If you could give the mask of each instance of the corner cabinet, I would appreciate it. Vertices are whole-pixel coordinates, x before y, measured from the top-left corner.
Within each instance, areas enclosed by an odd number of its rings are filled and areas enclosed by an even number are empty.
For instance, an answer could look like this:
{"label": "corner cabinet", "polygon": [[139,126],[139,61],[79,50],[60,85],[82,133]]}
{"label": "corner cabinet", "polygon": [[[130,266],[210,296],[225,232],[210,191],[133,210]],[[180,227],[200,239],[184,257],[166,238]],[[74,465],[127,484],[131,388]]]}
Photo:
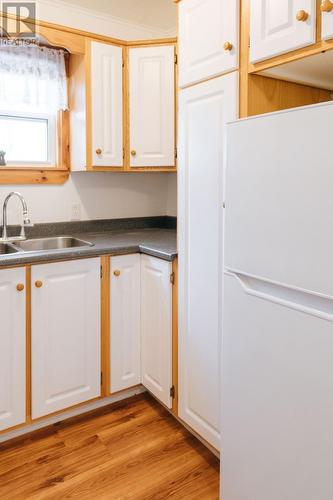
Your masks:
{"label": "corner cabinet", "polygon": [[175,46],[161,46],[153,47],[129,48],[129,85],[130,141],[130,168],[147,167],[171,168],[175,166]]}
{"label": "corner cabinet", "polygon": [[71,55],[69,62],[69,85],[71,152],[71,170],[76,171],[175,171],[176,167],[176,124],[176,97],[175,44],[151,43],[144,46],[123,46],[86,39],[84,55]]}
{"label": "corner cabinet", "polygon": [[172,284],[170,279],[172,271],[172,263],[146,255],[141,255],[141,360],[142,384],[165,405],[169,408],[172,408],[172,397],[171,393],[172,381]]}
{"label": "corner cabinet", "polygon": [[26,374],[25,372],[26,362],[25,345],[26,347],[25,314],[26,295],[25,284],[25,269],[21,268],[0,270],[0,315],[1,319],[0,336],[0,431],[24,423],[26,418]]}
{"label": "corner cabinet", "polygon": [[232,73],[181,91],[180,98],[179,124],[180,128],[178,201],[179,205],[178,227],[179,239],[179,417],[214,447],[218,449],[220,445],[220,391],[221,327],[223,240],[223,180],[225,148],[225,123],[238,118],[238,73]]}
{"label": "corner cabinet", "polygon": [[111,331],[110,370],[111,378],[110,385],[112,393],[134,386],[141,383],[141,368],[140,363],[141,357],[140,353],[141,349],[141,327],[140,323],[141,313],[140,309],[141,305],[140,297],[141,293],[141,283],[140,254],[111,257],[111,289],[110,293]]}
{"label": "corner cabinet", "polygon": [[179,85],[182,87],[237,69],[239,62],[239,0],[182,0],[179,4]]}
{"label": "corner cabinet", "polygon": [[32,378],[32,418],[35,419],[95,398],[99,397],[101,388],[100,343],[101,334],[100,319],[101,314],[100,295],[100,259],[85,259],[72,261],[31,266],[32,289],[31,294],[32,324],[31,354]]}
{"label": "corner cabinet", "polygon": [[313,44],[316,40],[316,0],[280,0],[276,1],[260,0],[250,0],[250,21],[251,25],[250,44],[250,62],[254,63],[266,59]]}
{"label": "corner cabinet", "polygon": [[111,348],[110,353],[111,375],[111,393],[126,389],[141,383],[145,387],[158,399],[169,408],[172,408],[173,398],[171,392],[173,384],[172,363],[173,329],[172,314],[172,263],[147,255],[134,254],[122,256],[111,257],[111,284],[110,303],[111,319],[110,332]]}

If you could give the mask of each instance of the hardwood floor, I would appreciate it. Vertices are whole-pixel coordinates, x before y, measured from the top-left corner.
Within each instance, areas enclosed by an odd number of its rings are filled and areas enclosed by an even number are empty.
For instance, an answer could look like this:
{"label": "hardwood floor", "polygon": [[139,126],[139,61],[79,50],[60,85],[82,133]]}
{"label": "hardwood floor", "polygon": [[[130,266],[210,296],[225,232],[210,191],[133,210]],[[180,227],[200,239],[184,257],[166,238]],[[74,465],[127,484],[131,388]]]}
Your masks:
{"label": "hardwood floor", "polygon": [[41,499],[65,499],[69,498],[122,500],[126,499],[145,500],[162,499],[215,500],[219,499],[219,461],[195,438],[152,398],[146,394],[142,394],[103,409],[59,423],[29,435],[0,445],[0,500]]}

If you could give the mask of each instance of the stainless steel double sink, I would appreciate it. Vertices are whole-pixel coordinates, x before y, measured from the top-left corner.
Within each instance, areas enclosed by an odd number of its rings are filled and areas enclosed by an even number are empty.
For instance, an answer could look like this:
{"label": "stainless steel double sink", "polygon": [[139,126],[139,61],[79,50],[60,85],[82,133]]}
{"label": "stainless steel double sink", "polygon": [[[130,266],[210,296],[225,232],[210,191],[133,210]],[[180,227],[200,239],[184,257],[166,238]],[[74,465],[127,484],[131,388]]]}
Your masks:
{"label": "stainless steel double sink", "polygon": [[59,236],[61,237],[56,237],[33,239],[28,239],[23,241],[19,241],[8,243],[0,243],[0,256],[10,254],[21,252],[33,252],[46,251],[70,249],[78,248],[83,247],[91,247],[95,245],[90,242],[69,236]]}

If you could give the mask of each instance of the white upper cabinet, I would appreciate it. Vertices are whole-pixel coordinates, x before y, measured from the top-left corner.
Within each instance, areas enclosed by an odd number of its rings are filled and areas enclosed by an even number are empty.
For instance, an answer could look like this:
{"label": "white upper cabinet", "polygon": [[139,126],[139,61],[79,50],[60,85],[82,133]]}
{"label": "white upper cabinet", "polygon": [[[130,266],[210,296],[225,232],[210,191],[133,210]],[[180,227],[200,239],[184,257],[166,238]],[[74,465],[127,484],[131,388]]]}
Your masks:
{"label": "white upper cabinet", "polygon": [[283,53],[287,52],[313,44],[316,40],[316,0],[251,0],[250,6],[251,12],[250,58],[250,62],[255,62],[273,57]]}
{"label": "white upper cabinet", "polygon": [[92,150],[90,154],[92,165],[96,167],[123,167],[123,105],[122,82],[122,68],[123,60],[121,47],[115,46],[108,44],[96,42],[90,42],[90,61],[91,97],[91,146]]}
{"label": "white upper cabinet", "polygon": [[140,254],[135,254],[131,255],[117,256],[111,258],[111,301],[110,305],[111,315],[111,347],[110,354],[111,376],[111,393],[116,392],[141,383],[141,375],[140,358],[141,343],[140,334],[141,330],[140,323],[140,272]]}
{"label": "white upper cabinet", "polygon": [[170,395],[170,390],[172,386],[172,285],[170,280],[170,276],[172,272],[172,263],[163,260],[145,255],[141,255],[141,262],[141,358],[142,384],[164,404],[170,409],[172,406],[172,399]]}
{"label": "white upper cabinet", "polygon": [[239,0],[182,0],[179,4],[179,85],[182,87],[237,68],[239,55]]}
{"label": "white upper cabinet", "polygon": [[179,180],[178,194],[179,216],[178,220],[179,234],[179,417],[218,450],[220,444],[220,369],[222,330],[221,320],[222,316],[223,212],[223,176],[225,148],[225,123],[238,117],[238,74],[235,72],[183,90],[180,94],[179,129],[180,129],[178,174]]}
{"label": "white upper cabinet", "polygon": [[325,40],[333,38],[333,2],[330,0],[322,0],[321,4],[322,12],[322,39]]}
{"label": "white upper cabinet", "polygon": [[1,431],[25,422],[25,410],[26,406],[25,395],[25,384],[26,380],[25,375],[25,306],[26,294],[21,285],[25,285],[25,270],[21,267],[16,269],[10,269],[0,270],[0,316],[1,320],[0,333],[0,431]]}
{"label": "white upper cabinet", "polygon": [[100,360],[101,356],[100,345],[101,332],[100,323],[100,259],[85,259],[80,260],[32,266],[32,417],[37,418],[89,400],[100,396],[100,381],[101,377]]}
{"label": "white upper cabinet", "polygon": [[130,130],[130,167],[173,167],[175,162],[175,46],[158,46],[158,47],[129,48],[129,82]]}

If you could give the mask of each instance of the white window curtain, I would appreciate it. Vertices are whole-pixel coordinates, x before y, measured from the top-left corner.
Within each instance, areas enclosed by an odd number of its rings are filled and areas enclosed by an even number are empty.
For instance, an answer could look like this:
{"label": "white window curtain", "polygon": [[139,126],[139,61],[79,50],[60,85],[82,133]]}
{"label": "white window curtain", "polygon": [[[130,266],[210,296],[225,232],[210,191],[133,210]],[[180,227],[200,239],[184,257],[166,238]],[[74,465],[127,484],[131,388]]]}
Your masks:
{"label": "white window curtain", "polygon": [[0,45],[0,111],[14,111],[42,113],[50,113],[68,109],[67,85],[65,61],[65,51],[49,48],[23,42],[2,41]]}

